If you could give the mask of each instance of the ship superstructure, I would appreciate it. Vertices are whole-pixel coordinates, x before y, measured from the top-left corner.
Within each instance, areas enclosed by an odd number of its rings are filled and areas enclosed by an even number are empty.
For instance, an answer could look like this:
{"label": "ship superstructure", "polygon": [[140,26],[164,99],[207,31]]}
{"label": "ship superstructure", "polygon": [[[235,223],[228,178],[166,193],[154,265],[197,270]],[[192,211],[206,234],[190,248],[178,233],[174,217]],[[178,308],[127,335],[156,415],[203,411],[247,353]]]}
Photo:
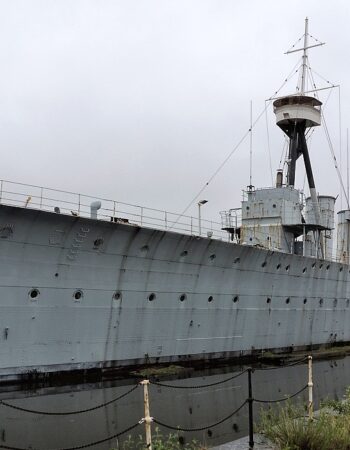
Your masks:
{"label": "ship superstructure", "polygon": [[[321,125],[321,101],[305,93],[303,80],[298,94],[274,99],[274,108],[277,124],[290,140],[286,176],[278,170],[275,187],[262,189],[248,188],[239,213],[236,208],[223,213],[222,231],[190,218],[183,217],[175,223],[167,212],[135,207],[103,199],[92,198],[66,193],[62,196],[52,190],[2,181],[0,187],[0,377],[10,379],[33,373],[107,369],[136,364],[236,357],[259,354],[264,351],[290,351],[339,342],[350,342],[350,301],[349,238],[350,210],[339,212],[337,261],[332,260],[335,198],[331,196],[318,196],[313,178],[306,137],[307,129]],[[304,158],[310,193],[306,199],[295,186],[295,165],[300,155]],[[302,52],[307,60],[307,22]]]}

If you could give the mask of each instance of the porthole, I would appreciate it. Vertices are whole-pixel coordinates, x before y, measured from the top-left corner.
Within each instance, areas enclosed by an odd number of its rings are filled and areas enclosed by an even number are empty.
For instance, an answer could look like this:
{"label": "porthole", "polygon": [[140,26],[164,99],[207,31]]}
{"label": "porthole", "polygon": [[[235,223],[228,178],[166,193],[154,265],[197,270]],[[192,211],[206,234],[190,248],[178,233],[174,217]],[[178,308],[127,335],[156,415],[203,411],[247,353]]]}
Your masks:
{"label": "porthole", "polygon": [[208,298],[208,302],[212,302],[213,300],[213,296],[209,296]]}
{"label": "porthole", "polygon": [[333,304],[335,308],[337,305],[337,299],[334,299]]}
{"label": "porthole", "polygon": [[281,263],[277,264],[276,268],[278,271],[281,267],[281,264],[279,264]]}
{"label": "porthole", "polygon": [[239,297],[238,296],[234,296],[233,298],[233,302],[235,303],[239,301]]}
{"label": "porthole", "polygon": [[240,258],[238,257],[237,256],[234,260],[234,262],[235,264],[240,262]]}
{"label": "porthole", "polygon": [[287,298],[286,300],[286,304],[289,304],[290,302],[290,298]]}
{"label": "porthole", "polygon": [[140,250],[140,255],[142,256],[146,256],[149,250],[149,246],[147,245],[145,245],[141,247]]}
{"label": "porthole", "polygon": [[249,210],[250,209],[249,206],[246,206],[246,210]]}
{"label": "porthole", "polygon": [[215,260],[216,256],[217,255],[213,254],[209,256],[209,260],[211,261]]}
{"label": "porthole", "polygon": [[340,267],[339,271],[342,272],[343,271],[343,267]]}
{"label": "porthole", "polygon": [[29,291],[29,295],[31,299],[35,299],[39,296],[39,292],[40,293],[38,289],[34,288]]}
{"label": "porthole", "polygon": [[289,271],[290,267],[290,265],[287,265],[285,269],[287,271]]}
{"label": "porthole", "polygon": [[331,265],[327,264],[326,269],[327,270],[329,270],[330,266]]}
{"label": "porthole", "polygon": [[346,301],[346,307],[349,307],[350,303],[350,301],[348,298]]}
{"label": "porthole", "polygon": [[323,301],[322,297],[319,301],[319,305],[322,306],[323,305]]}
{"label": "porthole", "polygon": [[55,277],[58,277],[59,275],[59,273],[55,273]]}
{"label": "porthole", "polygon": [[304,274],[307,270],[307,268],[305,266],[302,271]]}
{"label": "porthole", "polygon": [[322,269],[323,265],[323,264],[322,262],[319,266],[319,269]]}
{"label": "porthole", "polygon": [[272,208],[276,208],[276,204],[271,205],[274,207]]}
{"label": "porthole", "polygon": [[186,257],[188,255],[188,251],[184,250],[180,255],[182,257]]}
{"label": "porthole", "polygon": [[151,293],[150,295],[149,293],[148,300],[151,301],[155,300],[156,296],[156,294],[155,293]]}
{"label": "porthole", "polygon": [[179,299],[181,302],[185,301],[187,297],[186,294],[181,294],[179,297]]}
{"label": "porthole", "polygon": [[307,299],[305,298],[304,297],[303,303],[306,304],[307,303]]}
{"label": "porthole", "polygon": [[82,299],[81,298],[83,297],[83,294],[81,290],[76,290],[73,295],[74,299],[78,301]]}
{"label": "porthole", "polygon": [[104,241],[103,238],[98,238],[94,240],[94,244],[93,242],[95,248],[96,248],[102,245]]}
{"label": "porthole", "polygon": [[266,302],[269,304],[271,303],[271,298],[267,298]]}
{"label": "porthole", "polygon": [[261,265],[261,267],[265,267],[267,264],[267,263],[265,260]]}
{"label": "porthole", "polygon": [[122,298],[122,293],[120,291],[116,291],[113,295],[113,299],[116,300],[121,300]]}
{"label": "porthole", "polygon": [[316,264],[315,262],[313,263],[312,264],[312,268],[315,268]]}

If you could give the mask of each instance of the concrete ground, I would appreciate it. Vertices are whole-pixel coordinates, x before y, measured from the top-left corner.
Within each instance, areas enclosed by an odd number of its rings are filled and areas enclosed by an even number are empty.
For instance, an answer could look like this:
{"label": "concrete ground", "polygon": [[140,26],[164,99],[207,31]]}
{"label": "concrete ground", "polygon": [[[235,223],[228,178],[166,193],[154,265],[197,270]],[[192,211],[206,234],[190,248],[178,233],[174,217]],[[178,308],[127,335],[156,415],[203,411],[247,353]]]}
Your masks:
{"label": "concrete ground", "polygon": [[[218,446],[212,448],[211,450],[249,450],[249,441],[248,437],[244,437],[235,441]],[[273,450],[274,448],[264,437],[258,434],[254,434],[254,450]]]}

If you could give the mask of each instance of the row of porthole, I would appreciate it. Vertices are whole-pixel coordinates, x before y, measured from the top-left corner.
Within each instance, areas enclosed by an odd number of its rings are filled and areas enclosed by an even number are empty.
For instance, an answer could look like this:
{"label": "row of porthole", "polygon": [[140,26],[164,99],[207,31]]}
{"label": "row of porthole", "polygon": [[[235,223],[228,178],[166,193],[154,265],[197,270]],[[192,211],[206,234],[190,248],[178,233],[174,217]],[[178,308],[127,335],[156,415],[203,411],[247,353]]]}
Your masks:
{"label": "row of porthole", "polygon": [[[322,297],[319,301],[319,305],[322,306],[324,302],[323,298]],[[333,302],[334,306],[337,306],[338,300],[339,299],[334,299]],[[350,304],[350,300],[348,299],[346,299],[346,305],[348,308]],[[288,304],[290,303],[290,297],[286,298],[285,303]],[[271,302],[271,298],[268,297],[266,301],[269,305]],[[306,299],[308,298],[304,298],[303,301],[304,304],[306,304],[308,300]]]}
{"label": "row of porthole", "polygon": [[[29,291],[29,294],[30,298],[35,299],[39,296],[40,292],[37,288],[34,288]],[[80,290],[76,290],[73,294],[74,299],[76,300],[80,300],[83,296],[83,292]],[[116,300],[121,300],[122,296],[121,292],[118,291],[113,294],[113,298]],[[151,293],[147,296],[149,301],[153,301],[157,298],[155,293]],[[188,296],[184,293],[179,296],[179,300],[182,302],[186,300]],[[235,304],[239,299],[239,296],[234,296],[232,300]],[[208,302],[212,302],[214,299],[213,295],[208,297]]]}
{"label": "row of porthole", "polygon": [[[40,293],[38,289],[34,288],[29,292],[29,296],[33,299],[37,298]],[[73,294],[73,298],[76,300],[80,300],[83,296],[83,292],[80,290],[76,290]],[[122,296],[121,292],[118,291],[114,293],[113,298],[116,300],[121,300]],[[157,298],[155,292],[148,295],[148,301],[153,301]],[[178,299],[182,302],[186,300],[187,298],[186,294],[181,294]],[[232,299],[233,302],[236,303],[240,300],[238,296],[234,296]],[[214,296],[209,296],[208,301],[209,303],[214,300]],[[319,305],[322,306],[324,302],[323,297],[319,301]],[[350,303],[350,299],[346,299],[346,306],[349,307]],[[269,296],[266,301],[269,305],[271,303],[271,299]],[[286,305],[290,303],[290,296],[285,301]],[[333,299],[334,306],[336,306],[338,301],[337,299]],[[304,298],[302,303],[307,304],[307,298]]]}
{"label": "row of porthole", "polygon": [[[183,258],[187,256],[189,251],[185,250],[179,256]],[[215,257],[216,259],[216,254],[212,254],[207,258],[211,261],[214,261]],[[149,250],[149,246],[145,246],[141,248],[141,251],[146,252]],[[233,262],[235,264],[240,262],[240,258],[236,257]],[[261,267],[264,267],[268,264],[265,260],[261,265]],[[281,263],[277,264],[276,268],[278,271],[281,267]],[[330,270],[330,264],[326,264],[326,270]],[[304,267],[302,271],[304,273],[306,273],[308,267]],[[316,263],[315,262],[311,265],[312,269],[316,267]],[[289,271],[290,267],[288,264],[285,268],[286,271]],[[324,263],[320,263],[319,268],[320,269],[322,269]],[[343,267],[339,267],[339,272],[343,272]],[[349,272],[350,274],[350,269]]]}
{"label": "row of porthole", "polygon": [[[151,293],[148,297],[148,300],[151,301],[155,300],[156,299],[156,295],[155,293]],[[187,295],[186,294],[182,294],[179,296],[179,300],[182,302],[186,300],[187,299]],[[234,303],[238,302],[239,298],[238,296],[234,296],[232,299],[232,300]],[[214,299],[213,295],[208,297],[208,302],[211,303]]]}
{"label": "row of porthole", "polygon": [[[265,260],[261,265],[261,267],[265,267],[267,264],[267,262]],[[281,267],[281,263],[277,264],[276,268],[278,271]],[[307,267],[305,267],[302,269],[302,273],[306,273],[307,269]],[[285,268],[286,271],[289,271],[290,267],[290,265],[287,265]],[[327,264],[326,266],[326,270],[329,270],[330,266],[330,264]],[[319,269],[322,269],[323,265],[323,263],[322,262],[319,266]],[[339,272],[341,272],[343,271],[343,267],[339,267]],[[314,268],[316,267],[316,263],[313,263],[311,267]],[[350,269],[349,272],[350,274]]]}
{"label": "row of porthole", "polygon": [[[29,291],[29,296],[31,299],[35,299],[40,295],[40,291],[36,288],[34,288]],[[76,300],[80,300],[83,296],[83,292],[80,290],[75,290],[73,294],[73,298]]]}

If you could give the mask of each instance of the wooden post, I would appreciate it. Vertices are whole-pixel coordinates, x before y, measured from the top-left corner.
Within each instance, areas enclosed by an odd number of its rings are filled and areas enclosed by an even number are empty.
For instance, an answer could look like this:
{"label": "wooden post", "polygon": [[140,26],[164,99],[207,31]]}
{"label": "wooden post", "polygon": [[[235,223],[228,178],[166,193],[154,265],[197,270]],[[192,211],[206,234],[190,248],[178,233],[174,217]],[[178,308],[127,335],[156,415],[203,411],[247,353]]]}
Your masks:
{"label": "wooden post", "polygon": [[144,391],[144,411],[145,415],[144,420],[145,425],[146,443],[147,449],[152,450],[152,446],[151,429],[152,418],[150,416],[149,399],[149,395],[148,390],[149,380],[144,380],[139,384],[143,385]]}
{"label": "wooden post", "polygon": [[250,367],[248,370],[248,397],[249,417],[249,448],[250,450],[254,448],[253,425],[253,405],[252,386],[252,370]]}
{"label": "wooden post", "polygon": [[309,420],[313,420],[313,384],[312,365],[312,356],[308,356],[308,410]]}

